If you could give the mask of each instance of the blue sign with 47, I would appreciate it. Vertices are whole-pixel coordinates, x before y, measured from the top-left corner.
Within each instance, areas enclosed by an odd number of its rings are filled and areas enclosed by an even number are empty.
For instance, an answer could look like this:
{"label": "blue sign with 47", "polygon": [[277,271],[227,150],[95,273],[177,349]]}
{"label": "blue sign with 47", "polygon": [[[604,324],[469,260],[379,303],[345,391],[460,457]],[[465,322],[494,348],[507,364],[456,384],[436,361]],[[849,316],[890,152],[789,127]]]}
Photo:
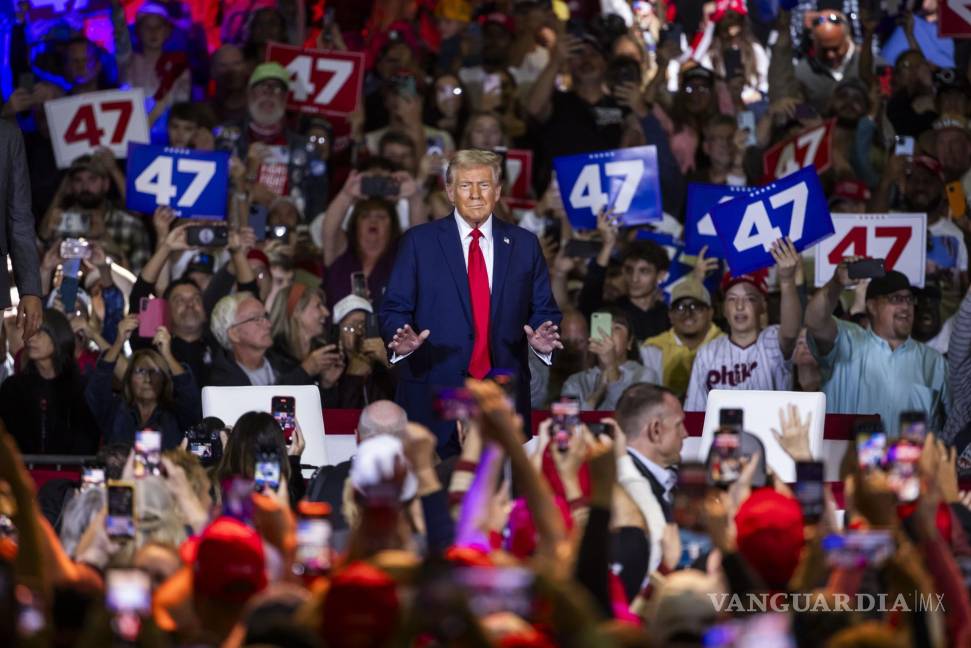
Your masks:
{"label": "blue sign with 47", "polygon": [[773,242],[785,236],[790,238],[798,252],[806,249],[835,232],[825,194],[813,166],[809,166],[733,200],[715,206],[710,213],[731,271],[734,276],[751,272],[774,265],[774,261],[769,251]]}

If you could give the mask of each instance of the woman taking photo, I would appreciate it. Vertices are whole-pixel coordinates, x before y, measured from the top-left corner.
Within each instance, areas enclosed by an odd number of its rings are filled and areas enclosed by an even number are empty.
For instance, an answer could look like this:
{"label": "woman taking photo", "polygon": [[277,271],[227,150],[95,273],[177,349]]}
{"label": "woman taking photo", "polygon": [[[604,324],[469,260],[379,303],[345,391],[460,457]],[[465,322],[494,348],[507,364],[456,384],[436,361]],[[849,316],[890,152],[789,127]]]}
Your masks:
{"label": "woman taking photo", "polygon": [[83,384],[75,357],[75,337],[67,318],[59,311],[49,309],[44,311],[42,327],[25,344],[23,366],[18,373],[5,380],[0,388],[0,416],[15,439],[22,454],[95,454],[100,436],[97,424],[85,401]]}
{"label": "woman taking photo", "polygon": [[312,376],[318,376],[322,388],[326,389],[333,386],[343,371],[343,361],[337,350],[336,341],[323,339],[326,321],[330,313],[324,305],[322,293],[300,282],[294,282],[285,290],[280,291],[275,297],[270,313],[274,350],[280,358],[294,367],[299,364]]}
{"label": "woman taking photo", "polygon": [[251,479],[257,479],[256,462],[277,464],[277,486],[257,484],[265,494],[280,497],[282,502],[289,500],[294,506],[302,497],[305,491],[300,466],[300,457],[306,445],[298,424],[293,434],[292,442],[287,445],[280,427],[272,415],[265,412],[251,411],[240,417],[229,436],[220,462],[215,471],[213,482],[219,484],[224,480],[236,476]]}
{"label": "woman taking photo", "polygon": [[335,305],[334,318],[338,326],[340,344],[345,358],[346,366],[333,388],[322,389],[321,398],[323,407],[340,408],[362,408],[377,400],[394,400],[395,385],[386,348],[381,337],[374,330],[369,337],[367,321],[373,314],[373,308],[367,300],[355,295],[349,295]]}
{"label": "woman taking photo", "polygon": [[149,429],[162,432],[162,450],[178,447],[185,431],[202,420],[200,391],[190,371],[175,359],[171,351],[171,335],[165,327],[160,327],[152,341],[153,348],[136,351],[129,360],[122,382],[123,390],[121,396],[112,392],[112,376],[124,344],[138,327],[138,315],[131,314],[120,322],[116,340],[98,363],[89,381],[85,394],[88,405],[97,421],[106,442],[134,443],[135,431]]}
{"label": "woman taking photo", "polygon": [[371,299],[379,299],[388,283],[401,233],[398,217],[393,204],[385,200],[377,198],[365,198],[356,203],[351,214],[346,231],[347,245],[343,253],[336,257],[327,269],[325,290],[328,300],[327,306],[331,311],[336,302],[353,292],[352,277],[357,272],[363,272]]}

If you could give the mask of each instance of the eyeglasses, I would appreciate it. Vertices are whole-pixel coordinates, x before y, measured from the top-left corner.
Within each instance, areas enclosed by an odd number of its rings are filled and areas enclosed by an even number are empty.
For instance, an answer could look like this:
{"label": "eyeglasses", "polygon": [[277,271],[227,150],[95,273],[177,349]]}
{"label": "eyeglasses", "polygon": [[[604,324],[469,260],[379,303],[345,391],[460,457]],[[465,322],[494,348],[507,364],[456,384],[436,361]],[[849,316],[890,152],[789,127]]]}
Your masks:
{"label": "eyeglasses", "polygon": [[833,24],[842,24],[845,22],[842,16],[836,13],[832,12],[818,16],[813,22],[813,26],[817,26],[827,22]]}
{"label": "eyeglasses", "polygon": [[137,367],[132,370],[133,375],[138,376],[142,378],[146,378],[151,379],[162,375],[162,371],[160,369],[153,367]]}
{"label": "eyeglasses", "polygon": [[702,94],[710,94],[712,90],[710,86],[704,85],[689,85],[684,86],[683,90],[687,94],[701,93]]}
{"label": "eyeglasses", "polygon": [[270,317],[265,313],[258,315],[254,316],[235,323],[230,326],[230,328],[241,326],[253,322],[257,322],[262,323],[270,321]]}
{"label": "eyeglasses", "polygon": [[911,294],[892,294],[885,297],[888,302],[893,305],[912,305],[916,303],[916,298]]}
{"label": "eyeglasses", "polygon": [[694,313],[699,312],[707,308],[707,306],[701,302],[691,301],[680,301],[671,308],[671,311],[679,315],[693,314]]}
{"label": "eyeglasses", "polygon": [[357,325],[347,325],[341,326],[341,331],[348,333],[353,333],[358,335],[363,334],[364,330],[364,326],[362,323]]}

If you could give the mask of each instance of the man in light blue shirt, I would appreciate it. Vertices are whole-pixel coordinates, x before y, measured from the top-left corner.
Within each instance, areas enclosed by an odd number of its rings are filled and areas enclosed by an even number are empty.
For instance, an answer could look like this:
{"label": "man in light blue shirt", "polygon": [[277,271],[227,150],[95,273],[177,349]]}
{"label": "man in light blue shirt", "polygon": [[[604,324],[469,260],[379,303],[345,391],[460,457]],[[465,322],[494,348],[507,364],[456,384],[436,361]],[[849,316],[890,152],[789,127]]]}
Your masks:
{"label": "man in light blue shirt", "polygon": [[911,338],[914,316],[914,298],[908,278],[898,271],[888,271],[884,277],[872,279],[866,291],[866,306],[871,328],[865,329],[855,324],[833,318],[832,313],[842,290],[855,282],[849,279],[847,267],[853,259],[848,259],[838,266],[833,278],[813,296],[806,309],[807,342],[823,373],[823,389],[827,397],[827,411],[833,413],[879,413],[888,433],[896,436],[901,412],[916,410],[926,412],[931,430],[939,432],[943,426],[945,412],[950,403],[946,362],[940,353]]}

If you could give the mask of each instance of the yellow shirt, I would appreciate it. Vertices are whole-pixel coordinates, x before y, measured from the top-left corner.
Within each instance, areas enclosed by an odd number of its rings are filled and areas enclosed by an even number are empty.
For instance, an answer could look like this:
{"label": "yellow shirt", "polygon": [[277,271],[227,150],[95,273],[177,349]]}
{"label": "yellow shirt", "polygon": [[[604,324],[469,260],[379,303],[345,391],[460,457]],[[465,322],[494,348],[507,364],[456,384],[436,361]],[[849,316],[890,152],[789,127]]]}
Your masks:
{"label": "yellow shirt", "polygon": [[641,347],[641,355],[643,364],[647,367],[653,367],[662,377],[662,385],[672,391],[680,398],[685,397],[691,374],[692,366],[698,350],[705,344],[724,334],[716,325],[712,323],[702,343],[694,349],[687,347],[676,335],[673,328],[646,340]]}

